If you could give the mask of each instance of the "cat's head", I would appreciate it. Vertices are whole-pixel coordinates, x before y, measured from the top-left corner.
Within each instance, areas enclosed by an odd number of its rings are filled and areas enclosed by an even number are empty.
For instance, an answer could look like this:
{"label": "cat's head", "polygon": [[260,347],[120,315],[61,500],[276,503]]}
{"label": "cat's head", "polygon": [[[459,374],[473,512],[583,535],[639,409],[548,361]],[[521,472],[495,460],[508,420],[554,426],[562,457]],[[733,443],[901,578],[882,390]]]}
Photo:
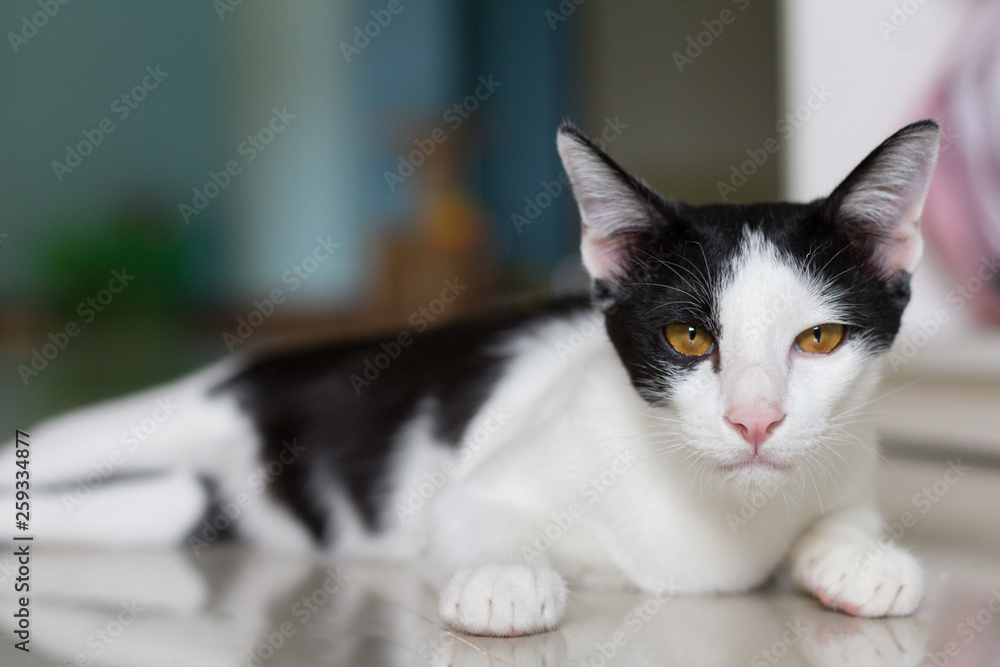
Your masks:
{"label": "cat's head", "polygon": [[592,279],[594,300],[605,313],[607,331],[639,394],[650,404],[668,410],[676,440],[727,479],[751,483],[771,482],[811,458],[833,455],[823,449],[849,445],[851,414],[871,393],[877,380],[878,359],[891,346],[910,295],[910,276],[922,253],[919,219],[938,151],[939,133],[936,123],[924,120],[901,129],[871,153],[828,197],[805,204],[785,203],[691,206],[665,199],[617,165],[573,126],[564,125],[556,142],[582,214],[582,257]]}

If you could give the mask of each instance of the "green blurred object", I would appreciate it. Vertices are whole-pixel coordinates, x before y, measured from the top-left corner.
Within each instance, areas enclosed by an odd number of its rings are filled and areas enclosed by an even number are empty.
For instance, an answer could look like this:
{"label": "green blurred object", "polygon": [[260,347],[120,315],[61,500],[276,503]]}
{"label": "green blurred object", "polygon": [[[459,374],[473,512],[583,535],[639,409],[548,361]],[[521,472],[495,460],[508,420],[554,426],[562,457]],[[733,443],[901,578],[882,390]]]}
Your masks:
{"label": "green blurred object", "polygon": [[[41,241],[37,278],[42,331],[63,332],[72,321],[80,330],[38,376],[30,380],[25,392],[33,416],[44,416],[79,404],[131,391],[169,379],[205,361],[209,354],[199,328],[199,316],[203,314],[212,263],[203,260],[213,250],[201,234],[191,234],[168,215],[169,210],[142,202],[124,205],[110,216],[61,221],[53,227],[62,231]],[[39,346],[51,340],[40,335]]]}
{"label": "green blurred object", "polygon": [[42,241],[38,282],[44,293],[44,299],[59,318],[70,319],[77,317],[80,304],[106,290],[116,273],[133,276],[100,314],[101,318],[119,319],[177,312],[191,303],[195,294],[193,284],[195,254],[188,235],[154,206],[129,206],[107,218],[82,221],[69,220],[57,226],[63,231]]}

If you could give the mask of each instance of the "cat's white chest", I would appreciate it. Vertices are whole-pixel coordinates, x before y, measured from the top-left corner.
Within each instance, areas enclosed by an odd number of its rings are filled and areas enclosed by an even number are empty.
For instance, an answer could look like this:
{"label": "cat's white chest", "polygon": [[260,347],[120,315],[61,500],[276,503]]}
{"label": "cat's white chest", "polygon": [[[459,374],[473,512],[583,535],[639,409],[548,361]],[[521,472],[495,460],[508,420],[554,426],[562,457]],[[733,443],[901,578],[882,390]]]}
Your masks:
{"label": "cat's white chest", "polygon": [[762,494],[757,507],[744,505],[729,498],[712,497],[710,487],[702,495],[696,479],[685,480],[638,468],[627,472],[606,492],[606,496],[590,517],[581,522],[581,534],[556,551],[558,558],[565,560],[569,570],[584,550],[598,549],[600,557],[589,554],[586,558],[592,577],[597,569],[611,581],[618,575],[630,584],[646,590],[656,590],[667,585],[680,592],[702,592],[746,590],[762,583],[771,575],[784,558],[796,536],[817,518],[819,510],[815,500],[799,499],[800,503],[787,505],[777,492],[772,498]]}

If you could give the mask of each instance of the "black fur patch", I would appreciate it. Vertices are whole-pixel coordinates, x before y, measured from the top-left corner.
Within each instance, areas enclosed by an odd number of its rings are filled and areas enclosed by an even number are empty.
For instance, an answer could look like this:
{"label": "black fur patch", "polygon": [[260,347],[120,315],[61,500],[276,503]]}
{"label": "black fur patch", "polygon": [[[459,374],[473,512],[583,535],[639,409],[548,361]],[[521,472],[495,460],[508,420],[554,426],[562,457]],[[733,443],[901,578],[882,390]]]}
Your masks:
{"label": "black fur patch", "polygon": [[200,476],[199,480],[205,488],[208,498],[208,502],[204,513],[188,535],[188,539],[213,543],[235,541],[238,537],[238,532],[230,514],[227,514],[223,507],[223,497],[218,488],[218,484],[212,479],[206,476]]}
{"label": "black fur patch", "polygon": [[334,480],[345,488],[370,529],[377,530],[385,493],[384,485],[397,435],[423,405],[429,406],[436,436],[457,446],[473,417],[492,391],[506,364],[502,343],[522,329],[549,318],[565,317],[592,307],[588,298],[573,297],[484,319],[464,321],[421,333],[410,333],[409,345],[402,345],[400,337],[333,344],[275,354],[257,360],[218,389],[235,391],[241,403],[255,421],[264,440],[263,461],[278,458],[287,441],[305,449],[272,480],[269,489],[299,515],[319,541],[331,541],[329,508],[323,495]]}

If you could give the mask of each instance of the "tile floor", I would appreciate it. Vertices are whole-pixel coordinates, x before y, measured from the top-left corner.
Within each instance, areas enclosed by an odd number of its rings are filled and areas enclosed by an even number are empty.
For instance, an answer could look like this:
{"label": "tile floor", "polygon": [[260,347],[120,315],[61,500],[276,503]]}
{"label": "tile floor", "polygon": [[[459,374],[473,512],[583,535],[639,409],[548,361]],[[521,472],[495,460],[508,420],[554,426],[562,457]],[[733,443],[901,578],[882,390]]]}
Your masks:
{"label": "tile floor", "polygon": [[890,519],[910,509],[919,519],[901,538],[923,557],[930,591],[919,613],[910,619],[857,619],[822,609],[816,602],[777,586],[755,594],[708,597],[675,597],[664,602],[640,593],[575,592],[565,624],[555,632],[513,640],[493,640],[456,635],[445,630],[435,616],[435,597],[404,567],[356,563],[334,564],[315,557],[262,553],[233,545],[216,545],[197,558],[181,552],[58,552],[37,550],[33,558],[32,638],[30,656],[14,649],[9,544],[0,555],[0,665],[134,665],[277,666],[562,665],[602,667],[606,665],[903,665],[1000,666],[1000,519],[995,507],[1000,497],[1000,471],[975,467],[942,493],[925,514],[913,497],[942,477],[948,461],[896,460],[882,472],[885,512]]}

